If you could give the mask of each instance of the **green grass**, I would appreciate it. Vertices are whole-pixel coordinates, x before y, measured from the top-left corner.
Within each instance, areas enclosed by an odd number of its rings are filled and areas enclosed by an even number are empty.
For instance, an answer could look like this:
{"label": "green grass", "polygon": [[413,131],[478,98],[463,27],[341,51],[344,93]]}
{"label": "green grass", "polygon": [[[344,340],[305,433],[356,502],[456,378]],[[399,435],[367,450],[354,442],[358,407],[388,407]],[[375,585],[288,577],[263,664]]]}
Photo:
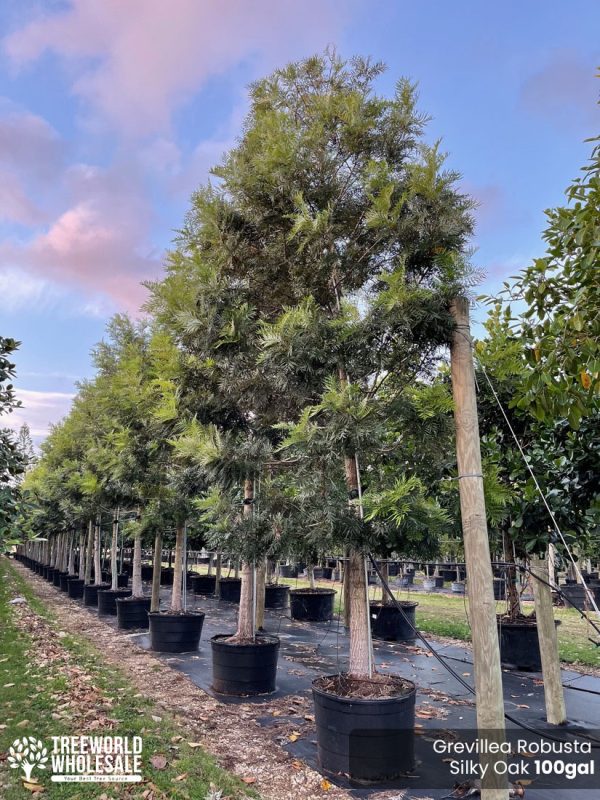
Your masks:
{"label": "green grass", "polygon": [[[114,702],[108,715],[118,723],[110,733],[123,736],[143,736],[143,776],[174,800],[202,800],[210,795],[211,785],[222,791],[224,798],[257,797],[256,793],[236,778],[220,768],[213,759],[200,748],[190,748],[185,737],[180,741],[172,741],[173,737],[181,736],[182,732],[163,710],[157,712],[149,699],[133,696],[138,692],[119,670],[104,664],[101,654],[80,637],[62,636],[59,644],[71,653],[73,662],[85,669],[92,677],[92,683]],[[80,734],[64,720],[51,718],[59,697],[67,687],[65,679],[59,672],[44,665],[30,663],[27,652],[31,642],[15,623],[15,608],[8,601],[17,594],[25,597],[31,609],[54,626],[55,621],[10,562],[2,558],[0,564],[0,721],[5,727],[0,728],[0,752],[5,752],[18,736],[33,735],[51,745],[51,736]],[[105,794],[111,798],[118,798],[128,787],[117,784],[51,784],[48,773],[35,769],[32,775],[46,787],[43,798],[85,800]],[[22,771],[9,769],[7,762],[0,762],[0,797],[4,800],[21,800],[32,796],[21,784]],[[155,770],[149,762],[150,756],[156,753],[164,754],[169,762],[165,770]],[[140,797],[148,785],[141,783],[132,790],[130,784],[128,797]],[[185,779],[176,783],[175,778],[184,774]],[[151,719],[154,714],[160,721]]]}

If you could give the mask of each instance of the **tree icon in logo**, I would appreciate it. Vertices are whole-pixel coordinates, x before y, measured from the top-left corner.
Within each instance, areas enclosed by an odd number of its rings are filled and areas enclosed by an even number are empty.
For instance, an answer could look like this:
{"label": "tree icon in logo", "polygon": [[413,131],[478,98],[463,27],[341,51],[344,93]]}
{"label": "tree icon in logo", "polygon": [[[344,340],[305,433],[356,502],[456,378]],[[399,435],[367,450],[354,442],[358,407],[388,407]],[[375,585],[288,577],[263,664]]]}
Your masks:
{"label": "tree icon in logo", "polygon": [[31,736],[15,740],[9,750],[7,759],[11,768],[16,769],[20,767],[24,770],[26,781],[31,781],[31,773],[34,768],[45,769],[45,765],[48,760],[48,756],[47,749],[42,742]]}

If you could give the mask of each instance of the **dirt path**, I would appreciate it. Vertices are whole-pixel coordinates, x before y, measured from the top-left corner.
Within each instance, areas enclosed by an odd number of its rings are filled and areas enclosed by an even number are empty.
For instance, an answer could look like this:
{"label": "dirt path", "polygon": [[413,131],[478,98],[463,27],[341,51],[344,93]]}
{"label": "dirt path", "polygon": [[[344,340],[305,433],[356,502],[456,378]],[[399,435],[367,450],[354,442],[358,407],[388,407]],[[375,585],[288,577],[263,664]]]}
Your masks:
{"label": "dirt path", "polygon": [[[125,633],[120,634],[94,614],[21,566],[15,566],[58,621],[59,631],[52,631],[46,622],[24,605],[19,616],[20,622],[34,640],[38,657],[51,663],[64,658],[64,649],[60,645],[61,631],[85,638],[98,652],[98,657],[122,670],[139,692],[153,701],[158,709],[168,711],[189,738],[200,743],[205,750],[213,755],[222,767],[250,782],[265,800],[315,800],[325,798],[340,800],[351,797],[347,792],[324,781],[321,775],[300,761],[291,757],[276,741],[291,736],[295,726],[289,719],[291,709],[302,718],[308,712],[308,699],[302,696],[281,698],[270,703],[257,706],[247,703],[231,706],[219,702],[194,685],[189,679],[134,643]],[[103,708],[98,698],[93,698],[77,721],[78,732],[90,726],[98,727],[94,719],[110,717],[110,710]],[[85,675],[80,674],[76,665],[70,664],[70,678],[73,682],[73,697],[69,712],[82,700],[77,694],[80,682],[89,690]],[[286,717],[273,727],[264,728],[256,720],[256,714]],[[385,793],[377,796],[382,799],[389,795]]]}

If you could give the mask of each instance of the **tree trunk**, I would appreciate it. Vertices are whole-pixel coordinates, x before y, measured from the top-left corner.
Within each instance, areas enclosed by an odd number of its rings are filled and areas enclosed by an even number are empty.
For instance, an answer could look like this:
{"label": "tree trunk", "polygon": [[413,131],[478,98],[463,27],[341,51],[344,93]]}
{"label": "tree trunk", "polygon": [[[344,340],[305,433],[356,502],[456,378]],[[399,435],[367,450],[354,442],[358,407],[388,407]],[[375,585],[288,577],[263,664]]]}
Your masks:
{"label": "tree trunk", "polygon": [[239,559],[235,559],[234,574],[234,578],[238,579],[240,576],[240,563]]}
{"label": "tree trunk", "polygon": [[81,581],[85,579],[86,555],[86,539],[85,528],[82,527],[80,532],[79,539],[79,560],[78,577]]}
{"label": "tree trunk", "polygon": [[[233,640],[241,642],[252,641],[255,633],[254,626],[254,598],[255,594],[254,575],[254,569],[252,564],[244,563],[242,567],[241,592],[238,620],[238,627]],[[254,487],[252,479],[246,479],[244,483],[244,501],[243,512],[245,517],[250,517],[253,513]]]}
{"label": "tree trunk", "polygon": [[182,578],[183,560],[184,538],[184,528],[183,524],[177,524],[173,570],[173,580],[170,610],[173,613],[180,613],[183,611],[182,600]]}
{"label": "tree trunk", "polygon": [[94,531],[94,581],[96,585],[102,584],[101,555],[101,515],[98,513]]}
{"label": "tree trunk", "polygon": [[506,590],[509,618],[513,620],[517,619],[521,613],[521,607],[520,596],[517,584],[517,571],[513,556],[511,544],[507,534],[503,531],[503,539],[504,561],[509,565],[506,570]]}
{"label": "tree trunk", "polygon": [[367,589],[364,557],[358,551],[352,551],[348,564],[349,591],[350,597],[350,636],[349,673],[352,677],[370,677],[372,673],[372,659],[371,655],[369,629],[370,621],[367,609]]}
{"label": "tree trunk", "polygon": [[84,577],[85,585],[89,585],[91,582],[92,571],[94,555],[94,528],[93,521],[91,518],[88,522],[88,527],[85,560],[85,572]]}
{"label": "tree trunk", "polygon": [[342,584],[343,590],[343,604],[344,626],[348,630],[350,626],[350,593],[349,570],[349,559],[350,551],[347,549],[343,569],[343,580]]}
{"label": "tree trunk", "polygon": [[215,582],[215,595],[217,598],[220,597],[220,585],[222,574],[222,556],[221,552],[217,552],[216,559],[215,575],[216,579]]}
{"label": "tree trunk", "polygon": [[132,572],[132,596],[138,598],[143,596],[143,586],[141,574],[142,559],[141,536],[141,531],[137,529],[134,536]]}
{"label": "tree trunk", "polygon": [[392,601],[388,593],[385,588],[385,584],[389,582],[389,566],[387,560],[382,563],[380,567],[380,571],[382,576],[382,605],[391,605]]}
{"label": "tree trunk", "polygon": [[151,612],[158,612],[160,608],[160,586],[162,562],[162,534],[157,530],[155,537],[153,560],[153,576],[152,583],[151,606]]}
{"label": "tree trunk", "polygon": [[[469,321],[468,301],[462,297],[453,302],[452,313],[456,324],[451,347],[451,371],[455,416],[458,477],[465,557],[469,579],[470,604],[478,611],[471,618],[477,721],[480,735],[502,742],[505,738],[504,702],[492,572],[486,518],[473,361]],[[508,800],[507,778],[495,772],[491,757],[483,754],[479,762],[488,769],[482,785],[481,800]]]}
{"label": "tree trunk", "polygon": [[209,558],[208,562],[208,566],[207,573],[209,576],[212,575],[212,571],[213,567],[212,563],[213,561],[213,553],[209,551],[208,556]]}
{"label": "tree trunk", "polygon": [[256,582],[255,625],[255,629],[260,631],[264,630],[265,602],[266,565],[264,560],[258,566],[256,574]]}
{"label": "tree trunk", "polygon": [[75,553],[76,549],[75,545],[76,539],[75,531],[72,531],[70,535],[69,546],[69,554],[68,571],[69,575],[75,575]]}
{"label": "tree trunk", "polygon": [[111,590],[118,590],[118,541],[119,519],[119,509],[117,507],[113,521],[112,530],[111,553]]}
{"label": "tree trunk", "polygon": [[547,559],[534,557],[531,560],[531,570],[534,576],[539,576],[541,580],[532,579],[541,658],[547,719],[550,724],[561,725],[566,722],[566,711],[562,681],[556,629],[553,610],[551,589],[548,583],[549,576],[548,571]]}
{"label": "tree trunk", "polygon": [[309,582],[309,588],[313,591],[316,587],[315,579],[314,574],[314,565],[310,563],[307,567],[307,570]]}

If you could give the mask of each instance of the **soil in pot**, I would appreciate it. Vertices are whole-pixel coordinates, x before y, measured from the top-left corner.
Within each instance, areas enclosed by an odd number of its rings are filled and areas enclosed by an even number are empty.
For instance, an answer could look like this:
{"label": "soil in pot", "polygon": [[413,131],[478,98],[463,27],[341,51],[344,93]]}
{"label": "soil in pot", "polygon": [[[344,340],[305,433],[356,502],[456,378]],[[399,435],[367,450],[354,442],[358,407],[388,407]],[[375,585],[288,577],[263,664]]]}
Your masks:
{"label": "soil in pot", "polygon": [[195,594],[212,595],[215,593],[216,583],[216,575],[197,574],[197,572],[192,579],[192,589]]}
{"label": "soil in pot", "polygon": [[117,612],[116,601],[119,598],[124,598],[131,595],[131,590],[127,589],[118,589],[114,590],[109,588],[109,589],[99,591],[97,597],[98,615],[111,615],[116,616]]}
{"label": "soil in pot", "polygon": [[[507,617],[498,617],[498,629],[501,661],[503,668],[538,672],[542,670],[538,633],[535,615],[525,616],[521,615],[514,620]],[[561,624],[559,621],[555,621],[555,625]]]}
{"label": "soil in pot", "polygon": [[328,621],[332,619],[335,594],[335,591],[331,589],[296,589],[290,591],[290,599],[291,615],[293,619],[307,621]]}
{"label": "soil in pot", "polygon": [[84,593],[83,597],[85,606],[97,607],[98,603],[98,591],[106,589],[110,589],[110,584],[104,583],[99,584],[91,584],[84,586]]}
{"label": "soil in pot", "polygon": [[241,587],[241,578],[221,578],[219,585],[219,599],[225,601],[237,603],[240,603]]}
{"label": "soil in pot", "polygon": [[213,675],[212,688],[220,694],[240,696],[249,696],[274,692],[276,688],[277,663],[280,641],[278,637],[264,634],[256,636],[254,640],[246,643],[231,641],[231,635],[225,634],[214,636],[211,640],[213,663]]}
{"label": "soil in pot", "polygon": [[410,772],[415,768],[414,741],[416,686],[412,683],[396,676],[374,675],[372,679],[354,680],[343,674],[318,678],[312,683],[317,733],[317,751],[319,767],[327,772],[348,774],[352,780],[368,783],[390,780]]}
{"label": "soil in pot", "polygon": [[73,599],[80,599],[83,597],[84,589],[84,580],[77,577],[72,579],[68,583],[68,596]]}
{"label": "soil in pot", "polygon": [[275,584],[267,584],[265,587],[265,608],[276,609],[286,608],[289,603],[289,587],[285,585]]}
{"label": "soil in pot", "polygon": [[416,634],[413,628],[415,624],[415,613],[418,603],[410,601],[400,601],[399,603],[408,620],[395,605],[385,605],[374,602],[370,603],[372,634],[374,638],[390,641],[414,641]]}
{"label": "soil in pot", "polygon": [[150,632],[151,649],[160,652],[174,652],[178,653],[196,651],[199,645],[205,615],[203,612],[191,613],[148,612],[148,616]]}
{"label": "soil in pot", "polygon": [[117,618],[117,628],[121,629],[148,628],[148,615],[151,605],[151,597],[130,597],[116,598]]}

